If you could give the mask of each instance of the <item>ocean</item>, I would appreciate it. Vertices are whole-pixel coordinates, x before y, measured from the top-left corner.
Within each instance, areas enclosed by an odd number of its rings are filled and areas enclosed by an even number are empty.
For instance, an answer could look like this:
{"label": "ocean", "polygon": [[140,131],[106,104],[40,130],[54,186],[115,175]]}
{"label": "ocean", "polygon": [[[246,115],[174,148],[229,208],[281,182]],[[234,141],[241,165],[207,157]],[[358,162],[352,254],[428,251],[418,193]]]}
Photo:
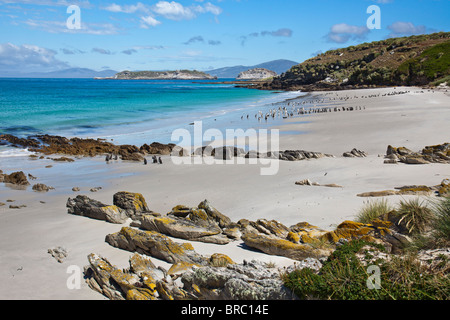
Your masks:
{"label": "ocean", "polygon": [[[270,105],[301,95],[297,92],[284,93],[238,88],[231,84],[222,84],[225,79],[201,81],[167,80],[105,80],[83,79],[22,79],[2,78],[0,82],[0,134],[7,133],[22,137],[38,134],[58,135],[67,137],[96,138],[104,138],[118,144],[130,144],[139,145],[155,142],[167,143],[171,142],[171,133],[178,128],[189,128],[194,121],[203,121],[204,127],[224,129],[229,127],[246,129],[255,126],[254,114],[259,110],[268,110]],[[26,151],[0,146],[0,157],[27,155]],[[251,114],[250,121],[241,121],[241,115],[246,119],[246,114]]]}

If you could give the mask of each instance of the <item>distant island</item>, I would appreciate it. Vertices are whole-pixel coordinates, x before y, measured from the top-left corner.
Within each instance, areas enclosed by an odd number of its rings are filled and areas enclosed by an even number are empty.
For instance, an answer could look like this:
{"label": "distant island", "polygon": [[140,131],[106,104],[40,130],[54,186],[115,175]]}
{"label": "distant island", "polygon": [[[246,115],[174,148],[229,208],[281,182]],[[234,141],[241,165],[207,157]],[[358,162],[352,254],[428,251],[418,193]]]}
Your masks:
{"label": "distant island", "polygon": [[249,66],[244,66],[242,65],[225,67],[217,69],[209,70],[205,71],[206,73],[219,78],[220,79],[235,79],[238,77],[239,73],[244,72],[251,69],[260,68],[264,68],[275,72],[279,75],[287,71],[292,67],[299,63],[294,61],[283,59],[279,59],[271,61],[262,63],[257,65]]}
{"label": "distant island", "polygon": [[111,77],[101,78],[95,78],[98,79],[103,79],[126,80],[213,80],[218,78],[202,72],[194,70],[177,70],[175,71],[134,71],[136,72],[128,71],[123,71]]}
{"label": "distant island", "polygon": [[450,32],[445,32],[431,34],[389,39],[328,51],[294,66],[283,74],[263,83],[249,85],[249,87],[267,90],[300,90],[304,91],[325,90],[336,90],[392,86],[413,86],[438,85],[445,82],[450,83]]}
{"label": "distant island", "polygon": [[272,78],[278,75],[276,72],[263,68],[256,68],[241,72],[236,79],[239,80],[263,80],[267,79]]}

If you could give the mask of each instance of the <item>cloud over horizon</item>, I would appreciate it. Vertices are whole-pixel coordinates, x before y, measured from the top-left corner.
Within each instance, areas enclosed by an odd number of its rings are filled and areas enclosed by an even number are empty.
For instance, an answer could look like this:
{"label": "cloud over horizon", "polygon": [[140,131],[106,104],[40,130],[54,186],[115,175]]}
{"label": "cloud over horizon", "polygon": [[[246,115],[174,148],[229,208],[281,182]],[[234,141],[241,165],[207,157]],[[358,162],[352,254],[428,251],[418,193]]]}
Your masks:
{"label": "cloud over horizon", "polygon": [[422,25],[415,25],[411,22],[407,22],[397,21],[387,27],[391,32],[388,36],[388,38],[397,37],[416,35],[418,35],[435,32],[437,30],[427,28],[426,26]]}
{"label": "cloud over horizon", "polygon": [[267,31],[267,30],[259,32],[253,32],[246,36],[242,36],[240,37],[241,41],[241,45],[244,46],[249,38],[256,38],[260,36],[263,37],[267,36],[278,37],[292,37],[293,33],[293,30],[288,28],[280,28],[280,29],[273,31]]}
{"label": "cloud over horizon", "polygon": [[17,45],[10,43],[0,44],[0,69],[4,72],[15,72],[26,71],[27,73],[34,72],[49,71],[47,70],[55,71],[71,67],[67,63],[57,59],[55,56],[57,52],[53,50],[33,45],[23,44],[25,45]]}

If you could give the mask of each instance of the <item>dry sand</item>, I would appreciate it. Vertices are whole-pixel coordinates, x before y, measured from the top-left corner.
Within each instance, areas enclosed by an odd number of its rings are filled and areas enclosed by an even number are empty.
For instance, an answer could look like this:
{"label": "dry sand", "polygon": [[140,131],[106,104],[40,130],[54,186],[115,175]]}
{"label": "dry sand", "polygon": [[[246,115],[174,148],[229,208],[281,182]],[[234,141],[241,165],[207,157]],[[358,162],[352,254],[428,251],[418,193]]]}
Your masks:
{"label": "dry sand", "polygon": [[[147,165],[119,161],[106,165],[103,158],[79,159],[73,163],[56,163],[49,160],[31,160],[19,158],[14,161],[2,161],[0,166],[6,173],[22,170],[39,178],[34,183],[44,183],[56,189],[47,193],[33,192],[29,186],[26,190],[16,190],[0,184],[0,203],[13,198],[15,205],[26,204],[26,209],[8,209],[9,203],[0,209],[0,299],[106,299],[86,286],[83,279],[79,290],[69,290],[66,285],[68,277],[67,268],[72,265],[82,268],[87,264],[87,254],[94,253],[102,255],[121,268],[126,267],[131,253],[109,246],[104,240],[107,234],[119,231],[122,226],[67,214],[66,203],[68,197],[84,194],[94,199],[110,204],[114,193],[120,191],[138,192],[143,194],[151,210],[165,214],[178,204],[194,206],[207,199],[220,211],[235,221],[245,218],[251,220],[274,219],[288,226],[304,221],[330,230],[344,220],[354,218],[366,199],[357,197],[358,193],[391,189],[405,185],[436,185],[450,176],[449,166],[441,164],[417,165],[383,165],[383,156],[388,145],[403,146],[419,152],[424,146],[450,142],[450,98],[444,91],[429,91],[416,88],[379,89],[318,93],[327,97],[353,96],[345,102],[345,106],[366,106],[359,111],[307,115],[303,117],[287,119],[280,132],[307,131],[304,135],[281,134],[280,150],[297,149],[333,154],[337,157],[295,162],[279,162],[279,173],[271,176],[260,176],[260,165],[244,164],[174,165],[168,157],[163,157],[164,165]],[[191,242],[199,253],[209,255],[216,252],[227,254],[235,261],[257,259],[285,266],[294,263],[289,259],[271,256],[247,249],[238,241],[225,246]],[[69,256],[60,264],[46,251],[57,246],[66,248]],[[324,184],[336,183],[344,188],[332,188],[295,185],[295,181],[305,179]],[[357,148],[369,153],[368,158],[343,158],[342,153]],[[381,97],[386,92],[410,90],[408,94]],[[152,259],[158,265],[168,268],[168,263]],[[399,200],[397,196],[387,198],[393,205]],[[88,189],[101,186],[100,192],[92,193]],[[81,187],[81,192],[72,192],[74,186]],[[361,98],[365,96],[378,94],[375,98]],[[339,102],[329,102],[331,107]],[[43,168],[51,163],[53,168]]]}

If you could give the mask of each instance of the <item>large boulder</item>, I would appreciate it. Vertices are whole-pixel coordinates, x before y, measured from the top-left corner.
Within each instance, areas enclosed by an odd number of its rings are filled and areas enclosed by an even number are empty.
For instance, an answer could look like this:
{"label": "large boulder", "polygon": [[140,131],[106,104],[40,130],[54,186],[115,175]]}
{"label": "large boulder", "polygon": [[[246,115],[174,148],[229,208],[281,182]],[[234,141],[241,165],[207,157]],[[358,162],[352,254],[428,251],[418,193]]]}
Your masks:
{"label": "large boulder", "polygon": [[112,246],[132,252],[136,252],[150,256],[172,263],[181,262],[185,262],[203,265],[207,264],[205,258],[196,252],[190,243],[179,244],[174,242],[166,236],[154,231],[143,231],[128,227],[123,227],[119,232],[107,235],[105,241]]}
{"label": "large boulder", "polygon": [[23,171],[18,171],[20,172],[14,172],[8,175],[9,174],[3,174],[3,182],[6,183],[14,184],[15,185],[26,186],[30,185],[29,181],[28,181],[26,176]]}
{"label": "large boulder", "polygon": [[210,219],[218,223],[219,227],[224,228],[228,227],[231,223],[231,219],[228,217],[219,212],[217,209],[212,206],[208,200],[205,200],[199,204],[197,208],[205,210],[206,214],[208,215],[208,219]]}
{"label": "large boulder", "polygon": [[329,256],[333,250],[326,248],[317,248],[307,244],[301,244],[295,243],[286,239],[282,239],[277,237],[263,234],[247,233],[242,236],[242,239],[246,246],[257,249],[267,254],[286,257],[291,259],[300,261],[309,258],[321,258]]}
{"label": "large boulder", "polygon": [[151,212],[147,204],[145,199],[142,194],[123,191],[113,194],[113,204],[122,209],[131,217]]}
{"label": "large boulder", "polygon": [[68,208],[68,213],[105,221],[116,224],[120,224],[125,223],[128,218],[126,212],[117,206],[113,205],[106,205],[99,201],[91,199],[89,197],[82,195],[78,195],[75,199],[69,198],[65,206]]}
{"label": "large boulder", "polygon": [[210,204],[208,199],[200,203],[198,207],[189,207],[181,205],[176,206],[165,216],[156,216],[153,214],[146,214],[139,216],[135,216],[131,226],[138,227],[145,230],[158,232],[167,235],[183,239],[208,243],[223,244],[227,244],[232,240],[236,239],[235,233],[228,229],[231,224],[231,220],[226,216],[221,213]]}
{"label": "large boulder", "polygon": [[194,241],[219,244],[226,244],[230,242],[230,240],[226,235],[222,234],[222,230],[217,224],[213,223],[208,224],[206,223],[199,223],[188,218],[182,218],[166,216],[167,217],[156,217],[149,215],[145,215],[140,217],[138,225],[141,228],[145,230],[154,231],[174,237]]}
{"label": "large boulder", "polygon": [[164,278],[164,273],[158,271],[151,261],[138,255],[134,255],[130,259],[130,270],[121,270],[111,264],[107,259],[95,254],[88,255],[89,266],[84,267],[85,278],[90,288],[104,295],[112,300],[155,300],[158,295],[156,289],[156,283]]}
{"label": "large boulder", "polygon": [[48,192],[49,190],[53,190],[54,188],[50,186],[44,185],[46,184],[35,184],[34,186],[33,184],[32,190],[39,192]]}

